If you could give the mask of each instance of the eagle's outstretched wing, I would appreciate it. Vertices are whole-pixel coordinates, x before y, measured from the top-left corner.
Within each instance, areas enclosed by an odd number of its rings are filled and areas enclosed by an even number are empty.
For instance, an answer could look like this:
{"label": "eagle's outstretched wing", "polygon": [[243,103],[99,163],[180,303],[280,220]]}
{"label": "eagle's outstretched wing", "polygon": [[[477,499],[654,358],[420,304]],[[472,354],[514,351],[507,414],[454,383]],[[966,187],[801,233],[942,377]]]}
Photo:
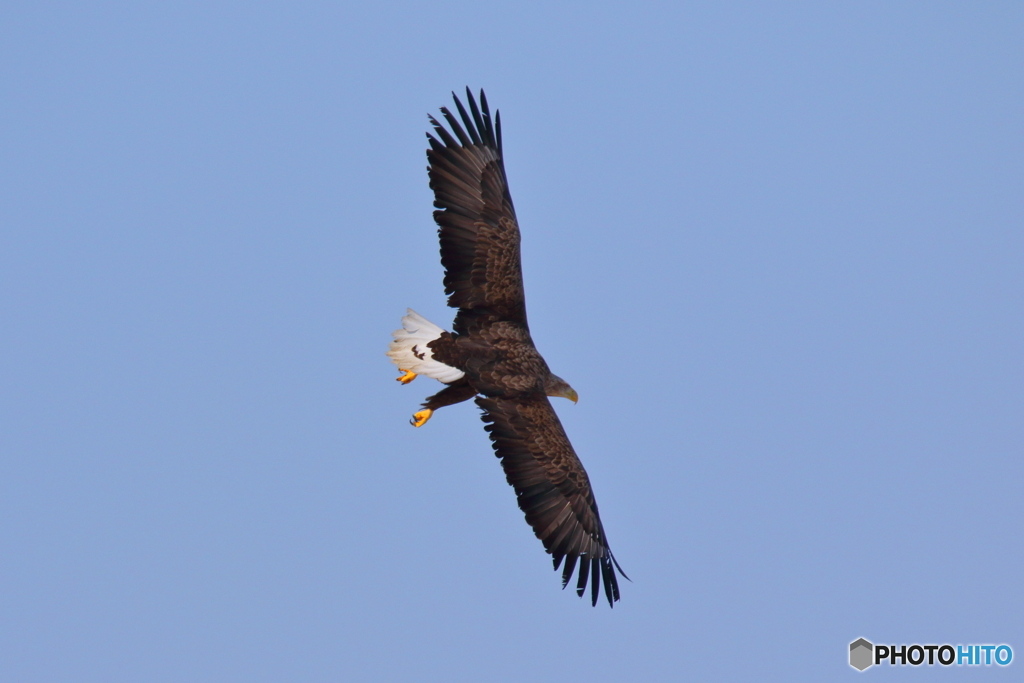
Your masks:
{"label": "eagle's outstretched wing", "polygon": [[430,117],[436,136],[427,133],[431,148],[427,151],[430,186],[435,194],[435,220],[439,227],[441,260],[445,270],[444,284],[449,306],[460,309],[454,330],[461,333],[470,319],[481,316],[526,325],[526,316],[520,256],[520,235],[503,165],[500,124],[500,116],[491,117],[485,95],[481,90],[479,107],[467,87],[469,113],[452,93],[463,124],[446,108],[440,109],[452,132],[434,118]]}
{"label": "eagle's outstretched wing", "polygon": [[590,579],[592,604],[596,605],[601,583],[610,606],[620,598],[615,569],[622,573],[609,548],[588,477],[547,397],[540,393],[516,399],[476,397],[476,402],[484,411],[483,415],[496,455],[500,458],[508,483],[514,487],[519,505],[528,522],[553,558],[555,569],[565,560],[562,576],[563,589],[580,563],[576,592],[582,596]]}

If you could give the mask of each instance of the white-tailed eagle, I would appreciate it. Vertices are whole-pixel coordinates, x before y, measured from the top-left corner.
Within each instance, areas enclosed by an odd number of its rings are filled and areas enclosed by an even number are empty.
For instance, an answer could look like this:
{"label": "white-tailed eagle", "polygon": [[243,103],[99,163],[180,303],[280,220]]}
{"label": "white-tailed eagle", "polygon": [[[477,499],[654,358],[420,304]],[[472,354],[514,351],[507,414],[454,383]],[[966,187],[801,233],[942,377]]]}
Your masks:
{"label": "white-tailed eagle", "polygon": [[590,580],[592,605],[597,603],[601,584],[610,606],[620,598],[616,570],[622,573],[609,547],[588,477],[547,397],[558,396],[577,401],[576,391],[552,372],[533,344],[527,323],[520,256],[520,233],[507,183],[502,154],[500,115],[491,116],[482,90],[479,107],[467,87],[468,111],[453,93],[461,123],[446,107],[440,110],[449,128],[431,116],[434,135],[427,133],[430,186],[434,192],[445,291],[449,306],[459,310],[449,333],[409,309],[387,353],[403,374],[397,379],[405,385],[421,373],[448,385],[425,401],[411,421],[415,427],[424,425],[436,409],[474,398],[506,476],[529,523],[558,568],[564,562],[561,581],[564,589],[579,564],[576,592],[582,597]]}

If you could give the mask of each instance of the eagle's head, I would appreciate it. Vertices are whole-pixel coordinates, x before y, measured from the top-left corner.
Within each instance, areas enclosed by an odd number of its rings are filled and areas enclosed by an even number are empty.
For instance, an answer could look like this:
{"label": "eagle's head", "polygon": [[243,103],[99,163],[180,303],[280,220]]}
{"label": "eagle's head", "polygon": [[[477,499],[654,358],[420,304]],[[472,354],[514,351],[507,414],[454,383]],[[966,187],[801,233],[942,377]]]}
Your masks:
{"label": "eagle's head", "polygon": [[552,373],[547,378],[545,384],[545,392],[547,396],[554,397],[561,397],[566,398],[576,403],[578,402],[578,394],[565,380]]}

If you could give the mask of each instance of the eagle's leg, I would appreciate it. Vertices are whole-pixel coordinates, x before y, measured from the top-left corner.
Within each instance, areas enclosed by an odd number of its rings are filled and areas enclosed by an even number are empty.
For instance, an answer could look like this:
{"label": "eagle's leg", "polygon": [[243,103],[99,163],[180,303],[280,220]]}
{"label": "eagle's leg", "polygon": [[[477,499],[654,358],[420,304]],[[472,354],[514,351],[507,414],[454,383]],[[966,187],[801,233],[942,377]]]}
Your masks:
{"label": "eagle's leg", "polygon": [[476,395],[476,391],[464,377],[450,384],[436,394],[428,398],[423,404],[423,409],[415,413],[410,423],[416,427],[420,427],[428,421],[435,410],[445,406],[451,405],[468,400]]}
{"label": "eagle's leg", "polygon": [[417,377],[417,373],[415,373],[410,370],[405,370],[400,368],[399,371],[405,374],[395,379],[404,385],[409,383]]}

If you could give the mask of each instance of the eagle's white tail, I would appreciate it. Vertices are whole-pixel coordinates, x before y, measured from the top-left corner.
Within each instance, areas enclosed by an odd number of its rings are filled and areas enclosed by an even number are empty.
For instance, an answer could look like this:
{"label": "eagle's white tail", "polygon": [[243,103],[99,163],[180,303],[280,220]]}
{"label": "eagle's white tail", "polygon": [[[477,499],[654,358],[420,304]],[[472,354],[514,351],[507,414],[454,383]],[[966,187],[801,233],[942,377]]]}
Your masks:
{"label": "eagle's white tail", "polygon": [[444,330],[424,318],[411,309],[407,309],[407,314],[402,319],[403,328],[393,332],[394,339],[390,344],[387,354],[400,370],[407,371],[433,378],[445,383],[450,383],[464,377],[463,371],[444,364],[432,358],[432,352],[427,343],[440,337]]}

